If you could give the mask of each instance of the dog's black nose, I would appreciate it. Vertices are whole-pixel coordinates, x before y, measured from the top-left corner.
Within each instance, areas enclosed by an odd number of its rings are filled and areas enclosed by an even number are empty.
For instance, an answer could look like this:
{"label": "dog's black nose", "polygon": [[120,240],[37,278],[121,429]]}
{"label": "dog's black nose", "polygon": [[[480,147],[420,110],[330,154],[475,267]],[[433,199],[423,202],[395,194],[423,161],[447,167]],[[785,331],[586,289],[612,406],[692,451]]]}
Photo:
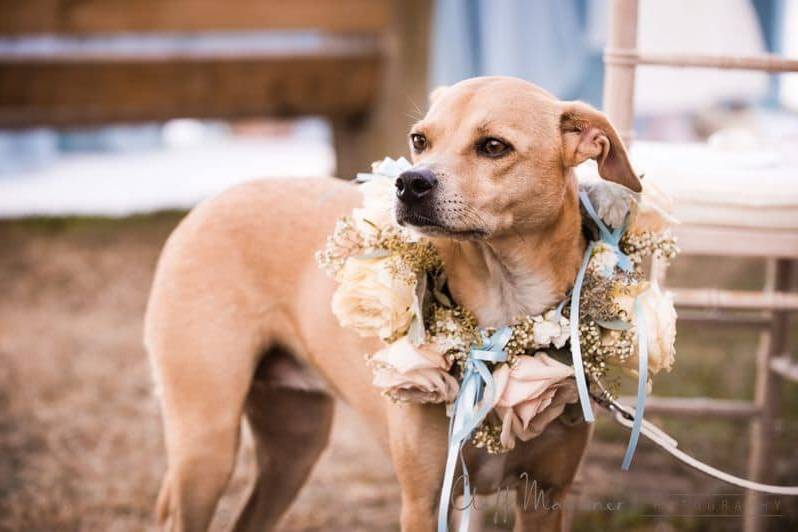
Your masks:
{"label": "dog's black nose", "polygon": [[420,199],[434,189],[437,184],[437,180],[431,170],[424,168],[420,168],[406,171],[399,175],[395,183],[397,196],[403,203],[411,203]]}

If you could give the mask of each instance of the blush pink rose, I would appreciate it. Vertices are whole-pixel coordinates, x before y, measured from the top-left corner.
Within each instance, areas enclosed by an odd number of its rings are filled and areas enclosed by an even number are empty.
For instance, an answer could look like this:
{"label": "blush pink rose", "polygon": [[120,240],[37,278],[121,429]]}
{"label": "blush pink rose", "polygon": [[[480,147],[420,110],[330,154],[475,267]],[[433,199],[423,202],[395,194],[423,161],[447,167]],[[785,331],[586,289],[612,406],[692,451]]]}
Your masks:
{"label": "blush pink rose", "polygon": [[459,388],[457,380],[448,373],[451,364],[439,349],[430,343],[416,346],[405,336],[374,354],[369,360],[374,372],[373,384],[384,391],[386,395],[394,400],[402,402],[431,403],[449,402],[455,398]]}
{"label": "blush pink rose", "polygon": [[541,434],[549,423],[561,415],[566,405],[577,401],[578,397],[575,382],[572,378],[574,374],[573,368],[554,359],[541,351],[533,356],[521,356],[513,368],[504,363],[494,371],[493,376],[496,388],[494,400],[494,410],[502,421],[501,443],[505,448],[512,449],[515,445],[515,438],[527,441]]}

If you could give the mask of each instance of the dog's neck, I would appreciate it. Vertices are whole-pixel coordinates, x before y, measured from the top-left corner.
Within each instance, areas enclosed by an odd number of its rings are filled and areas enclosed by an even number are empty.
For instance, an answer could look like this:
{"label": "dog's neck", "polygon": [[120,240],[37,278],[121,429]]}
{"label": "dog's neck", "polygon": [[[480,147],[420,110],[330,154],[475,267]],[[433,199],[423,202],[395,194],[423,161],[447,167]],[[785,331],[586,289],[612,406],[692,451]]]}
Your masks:
{"label": "dog's neck", "polygon": [[552,224],[542,229],[478,241],[448,241],[442,251],[451,291],[456,302],[474,313],[481,327],[507,325],[519,317],[538,314],[562,301],[573,283],[580,265],[585,244],[581,228],[581,218],[575,183],[568,187],[561,212]]}

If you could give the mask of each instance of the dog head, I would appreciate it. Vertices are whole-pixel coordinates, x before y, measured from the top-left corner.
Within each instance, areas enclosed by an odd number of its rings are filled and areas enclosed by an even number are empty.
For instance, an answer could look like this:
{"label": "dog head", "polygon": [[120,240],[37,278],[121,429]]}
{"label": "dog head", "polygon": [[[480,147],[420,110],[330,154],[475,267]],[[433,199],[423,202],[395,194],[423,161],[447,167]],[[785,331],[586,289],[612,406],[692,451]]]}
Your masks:
{"label": "dog head", "polygon": [[409,137],[414,167],[399,176],[396,182],[397,203],[396,216],[399,224],[412,226],[426,235],[462,239],[483,239],[544,228],[556,220],[563,208],[572,168],[589,158],[596,160],[601,177],[640,191],[641,186],[629,163],[626,151],[617,133],[603,114],[582,102],[562,102],[533,84],[519,79],[503,77],[485,77],[466,80],[450,87],[436,89],[431,96],[431,106],[426,116],[412,127]]}

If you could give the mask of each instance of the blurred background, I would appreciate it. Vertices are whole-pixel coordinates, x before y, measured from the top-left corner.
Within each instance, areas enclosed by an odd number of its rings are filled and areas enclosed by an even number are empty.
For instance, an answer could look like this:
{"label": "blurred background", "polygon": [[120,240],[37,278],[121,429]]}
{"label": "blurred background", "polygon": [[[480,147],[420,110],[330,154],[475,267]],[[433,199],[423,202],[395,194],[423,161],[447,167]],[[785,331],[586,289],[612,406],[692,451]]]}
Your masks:
{"label": "blurred background", "polygon": [[[649,418],[675,434],[684,450],[729,472],[780,484],[798,484],[798,367],[789,349],[798,334],[788,314],[797,309],[795,262],[798,257],[798,75],[782,72],[798,69],[798,0],[296,0],[288,3],[271,0],[0,0],[0,530],[150,530],[153,503],[165,464],[159,416],[141,339],[142,315],[157,256],[166,237],[190,207],[238,182],[273,176],[335,175],[347,179],[385,156],[407,155],[406,130],[424,114],[430,89],[477,75],[511,75],[528,79],[564,99],[580,99],[604,108],[630,143],[635,166],[673,195],[684,254],[667,269],[656,263],[651,272],[676,291],[681,316],[675,369],[657,380]],[[784,497],[758,497],[695,473],[643,442],[630,473],[619,472],[626,434],[603,418],[569,503],[569,522],[574,530],[798,530],[798,503]],[[351,411],[340,404],[331,444],[285,520],[281,530],[398,530],[399,493],[389,462]],[[246,435],[238,469],[215,522],[216,530],[228,527],[245,488],[252,459]],[[510,529],[511,519],[489,509],[483,517],[485,531]]]}

